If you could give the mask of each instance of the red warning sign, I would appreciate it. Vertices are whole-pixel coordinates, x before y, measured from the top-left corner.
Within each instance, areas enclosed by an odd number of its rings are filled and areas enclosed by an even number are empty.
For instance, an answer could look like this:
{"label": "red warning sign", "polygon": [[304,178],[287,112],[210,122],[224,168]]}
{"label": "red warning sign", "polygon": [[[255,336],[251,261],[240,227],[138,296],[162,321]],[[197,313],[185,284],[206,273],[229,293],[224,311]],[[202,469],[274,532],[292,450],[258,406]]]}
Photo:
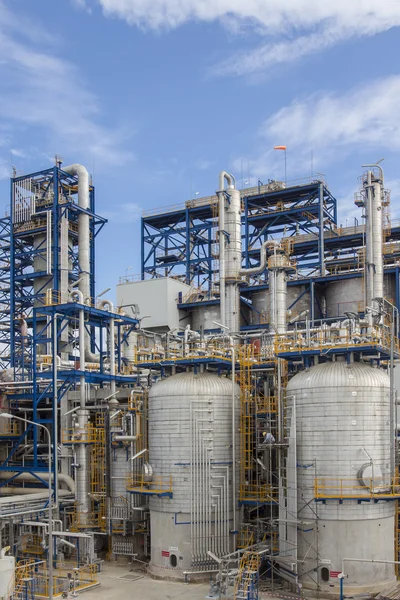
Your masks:
{"label": "red warning sign", "polygon": [[339,574],[340,576],[341,571],[330,571],[330,578],[338,578]]}
{"label": "red warning sign", "polygon": [[161,554],[163,558],[164,557],[165,557],[169,558],[170,556],[170,552],[168,551],[162,550]]}

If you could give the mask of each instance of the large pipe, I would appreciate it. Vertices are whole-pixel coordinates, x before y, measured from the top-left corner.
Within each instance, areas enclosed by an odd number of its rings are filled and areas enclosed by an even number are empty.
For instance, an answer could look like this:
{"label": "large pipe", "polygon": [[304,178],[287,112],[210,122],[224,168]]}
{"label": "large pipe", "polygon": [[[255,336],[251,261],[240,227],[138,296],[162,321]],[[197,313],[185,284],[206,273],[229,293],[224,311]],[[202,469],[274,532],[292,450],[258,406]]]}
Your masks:
{"label": "large pipe", "polygon": [[260,249],[260,263],[258,266],[246,269],[240,269],[240,275],[244,276],[249,275],[261,273],[266,269],[267,265],[267,248],[272,242],[267,240],[262,245]]}
{"label": "large pipe", "polygon": [[[110,385],[111,394],[115,394],[116,390],[116,384],[115,379],[116,371],[115,348],[115,322],[114,318],[110,318],[109,328],[108,349],[109,347],[110,374],[112,377]],[[112,302],[108,300],[103,300],[100,304],[100,309],[104,310],[107,308],[110,313],[114,313],[114,307]]]}
{"label": "large pipe", "polygon": [[[6,479],[13,478],[13,482],[17,479],[21,481],[29,482],[33,481],[37,483],[38,482],[38,478],[48,482],[49,478],[49,474],[46,472],[41,472],[36,474],[32,473],[26,473],[4,472],[0,471],[0,479]],[[75,483],[72,477],[68,476],[70,475],[60,473],[58,476],[58,481],[64,483],[69,489],[73,494],[75,491]]]}
{"label": "large pipe", "polygon": [[[87,524],[91,506],[89,494],[90,490],[89,455],[88,445],[84,443],[82,444],[77,444],[76,454],[76,458],[78,465],[76,468],[76,498],[79,516],[79,521],[81,525]],[[85,438],[89,419],[89,412],[86,408],[86,385],[85,381],[86,357],[86,335],[84,319],[84,309],[79,309],[79,337],[80,369],[81,373],[80,380],[80,410],[78,416],[78,424],[77,433],[81,433],[83,438]],[[84,298],[82,290],[73,290],[71,294],[71,300],[77,299],[78,303],[84,305]]]}
{"label": "large pipe", "polygon": [[[83,296],[83,303],[91,305],[90,276],[90,219],[88,214],[84,212],[80,212],[78,218],[78,258],[80,271],[79,288]],[[62,168],[63,171],[71,175],[78,177],[78,206],[86,211],[90,211],[89,184],[89,174],[87,170],[83,165],[77,164],[73,164]],[[90,351],[90,337],[88,332],[84,332],[87,339],[85,351],[86,359],[91,362],[99,362],[99,357]]]}

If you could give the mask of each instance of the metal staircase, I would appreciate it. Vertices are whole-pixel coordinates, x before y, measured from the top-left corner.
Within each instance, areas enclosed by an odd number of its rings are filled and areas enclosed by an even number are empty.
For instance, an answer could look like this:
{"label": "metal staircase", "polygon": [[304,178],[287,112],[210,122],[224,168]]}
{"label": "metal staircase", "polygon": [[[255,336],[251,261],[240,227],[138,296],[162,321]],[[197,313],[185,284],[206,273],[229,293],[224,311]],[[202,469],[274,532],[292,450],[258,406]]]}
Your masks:
{"label": "metal staircase", "polygon": [[258,600],[259,597],[258,592],[258,575],[260,564],[260,557],[258,553],[252,552],[245,552],[242,557],[240,562],[238,574],[235,579],[234,596],[234,600]]}

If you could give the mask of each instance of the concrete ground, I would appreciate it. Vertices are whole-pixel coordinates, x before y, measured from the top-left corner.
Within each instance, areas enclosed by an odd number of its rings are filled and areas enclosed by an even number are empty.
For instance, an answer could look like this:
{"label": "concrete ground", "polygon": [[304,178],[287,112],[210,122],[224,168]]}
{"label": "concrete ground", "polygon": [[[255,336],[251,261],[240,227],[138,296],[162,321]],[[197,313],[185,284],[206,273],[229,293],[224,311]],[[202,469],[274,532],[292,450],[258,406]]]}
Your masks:
{"label": "concrete ground", "polygon": [[81,593],[82,600],[187,600],[204,600],[208,593],[209,589],[209,584],[192,584],[176,583],[165,581],[154,580],[149,577],[140,571],[130,571],[130,565],[118,565],[105,563],[98,578],[101,585],[91,590],[86,591]]}
{"label": "concrete ground", "polygon": [[[203,600],[207,597],[209,590],[209,584],[188,584],[154,580],[139,570],[131,570],[131,565],[118,565],[111,563],[104,563],[102,570],[98,578],[101,585],[97,587],[79,594],[85,600]],[[276,596],[270,593],[260,593],[260,600],[297,600],[294,595],[277,594]]]}

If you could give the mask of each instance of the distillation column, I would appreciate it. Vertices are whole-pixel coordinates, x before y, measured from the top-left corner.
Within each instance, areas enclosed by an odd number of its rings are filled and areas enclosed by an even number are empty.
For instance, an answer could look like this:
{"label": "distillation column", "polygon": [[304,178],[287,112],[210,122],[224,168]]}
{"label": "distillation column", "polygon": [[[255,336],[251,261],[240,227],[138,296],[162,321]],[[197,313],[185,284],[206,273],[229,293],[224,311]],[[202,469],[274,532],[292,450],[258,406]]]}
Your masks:
{"label": "distillation column", "polygon": [[366,261],[365,265],[366,275],[366,305],[379,311],[379,302],[384,298],[383,283],[383,215],[383,171],[379,166],[378,169],[368,171],[364,180],[365,213],[366,229]]}
{"label": "distillation column", "polygon": [[[219,189],[217,193],[219,201],[219,245],[220,259],[219,263],[220,273],[220,301],[221,323],[226,326],[229,332],[234,333],[240,330],[240,295],[239,285],[243,277],[262,273],[266,267],[266,252],[267,240],[263,243],[260,249],[260,265],[246,269],[241,269],[242,256],[241,233],[241,199],[240,190],[236,189],[234,176],[222,170],[219,177]],[[223,187],[227,181],[227,188]]]}
{"label": "distillation column", "polygon": [[269,284],[269,303],[270,311],[269,320],[271,333],[281,334],[286,331],[287,323],[287,274],[295,270],[289,259],[284,248],[279,244],[272,243],[272,253],[268,260],[268,268],[269,272],[268,276]]}
{"label": "distillation column", "polygon": [[[238,332],[240,327],[240,313],[239,286],[242,254],[241,243],[241,204],[240,191],[235,188],[235,178],[231,175],[222,170],[219,179],[219,191],[217,192],[219,200],[219,236],[220,258],[220,286],[221,308],[221,320],[230,332]],[[226,190],[224,186],[225,179],[228,184]]]}

